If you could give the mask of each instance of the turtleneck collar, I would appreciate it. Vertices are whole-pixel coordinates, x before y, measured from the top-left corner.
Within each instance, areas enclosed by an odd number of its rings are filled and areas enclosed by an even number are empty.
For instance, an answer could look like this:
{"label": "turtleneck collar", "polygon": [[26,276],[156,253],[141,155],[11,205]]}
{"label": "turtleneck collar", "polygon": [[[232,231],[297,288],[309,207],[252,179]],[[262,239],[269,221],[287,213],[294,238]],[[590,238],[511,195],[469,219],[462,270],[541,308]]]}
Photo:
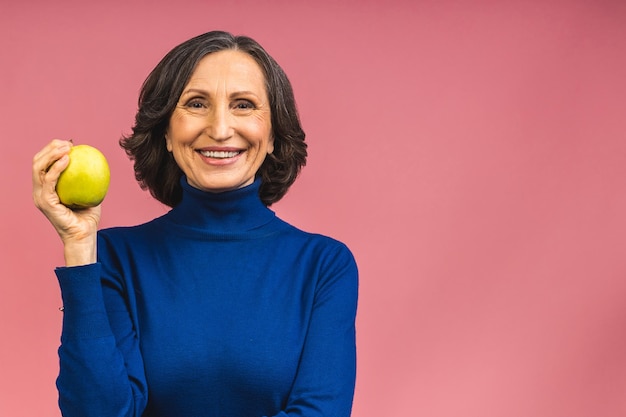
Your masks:
{"label": "turtleneck collar", "polygon": [[187,179],[184,175],[180,181],[183,190],[182,201],[168,213],[167,217],[175,223],[195,229],[201,229],[208,233],[235,234],[250,231],[258,228],[268,223],[275,217],[275,213],[265,206],[260,199],[259,194],[261,180],[257,178],[254,183],[236,190],[217,193],[206,192],[195,188],[188,184]]}

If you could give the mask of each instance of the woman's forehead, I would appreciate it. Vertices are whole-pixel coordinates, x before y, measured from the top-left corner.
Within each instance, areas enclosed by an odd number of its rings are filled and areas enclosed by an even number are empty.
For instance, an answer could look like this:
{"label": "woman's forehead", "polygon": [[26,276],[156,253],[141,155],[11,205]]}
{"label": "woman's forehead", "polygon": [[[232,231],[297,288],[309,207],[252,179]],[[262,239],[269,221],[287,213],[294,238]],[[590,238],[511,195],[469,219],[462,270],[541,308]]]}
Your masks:
{"label": "woman's forehead", "polygon": [[186,89],[194,88],[215,89],[213,88],[241,89],[254,91],[265,90],[265,76],[259,64],[247,53],[236,50],[225,50],[206,55],[198,62],[187,83]]}

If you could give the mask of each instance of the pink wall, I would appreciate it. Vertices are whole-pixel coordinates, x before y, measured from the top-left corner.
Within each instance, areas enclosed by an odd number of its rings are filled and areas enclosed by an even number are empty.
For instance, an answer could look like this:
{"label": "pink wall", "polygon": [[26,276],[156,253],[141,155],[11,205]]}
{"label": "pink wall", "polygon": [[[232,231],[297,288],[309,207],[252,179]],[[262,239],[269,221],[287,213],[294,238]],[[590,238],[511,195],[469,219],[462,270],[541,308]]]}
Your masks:
{"label": "pink wall", "polygon": [[52,269],[62,261],[60,244],[52,229],[30,203],[30,164],[33,154],[50,139],[60,137],[95,145],[107,153],[113,172],[111,191],[104,205],[103,226],[139,223],[164,211],[134,183],[131,165],[115,141],[131,127],[139,85],[160,56],[180,41],[213,28],[253,35],[280,61],[293,81],[310,147],[310,163],[288,197],[275,208],[280,216],[306,229],[333,235],[352,247],[361,268],[361,294],[358,324],[359,372],[353,416],[501,417],[626,416],[626,9],[622,1],[333,1],[304,2],[239,0],[234,2],[114,1],[93,5],[78,1],[2,1],[0,8],[0,110],[2,137],[0,232],[0,415],[13,417],[56,416],[57,349],[61,318],[59,293]]}

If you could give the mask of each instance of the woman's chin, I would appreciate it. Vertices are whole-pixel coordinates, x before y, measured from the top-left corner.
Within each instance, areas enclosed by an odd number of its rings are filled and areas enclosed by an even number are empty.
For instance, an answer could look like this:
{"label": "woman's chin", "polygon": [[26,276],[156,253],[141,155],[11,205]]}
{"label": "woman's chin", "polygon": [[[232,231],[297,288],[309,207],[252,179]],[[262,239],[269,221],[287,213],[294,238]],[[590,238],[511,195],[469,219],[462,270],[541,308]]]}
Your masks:
{"label": "woman's chin", "polygon": [[206,177],[195,179],[187,177],[187,181],[189,185],[197,189],[208,192],[217,193],[235,190],[236,189],[242,188],[253,183],[254,181],[254,177],[250,178],[238,178],[226,175],[211,175],[211,179]]}

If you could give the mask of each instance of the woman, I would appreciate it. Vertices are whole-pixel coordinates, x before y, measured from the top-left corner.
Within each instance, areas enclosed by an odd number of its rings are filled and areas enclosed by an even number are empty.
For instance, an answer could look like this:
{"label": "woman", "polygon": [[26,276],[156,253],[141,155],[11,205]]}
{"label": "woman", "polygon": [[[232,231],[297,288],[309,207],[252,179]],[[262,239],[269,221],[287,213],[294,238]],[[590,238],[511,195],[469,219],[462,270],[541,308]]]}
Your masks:
{"label": "woman", "polygon": [[141,225],[97,230],[101,207],[72,211],[60,204],[54,188],[59,175],[67,165],[71,143],[54,139],[35,156],[33,164],[33,193],[36,206],[47,216],[63,240],[66,265],[56,269],[65,308],[60,349],[59,402],[64,416],[213,416],[217,417],[312,416],[341,417],[350,415],[355,379],[355,321],[357,294],[357,268],[347,247],[331,238],[303,232],[281,221],[268,207],[286,193],[306,161],[306,147],[289,81],[277,63],[253,39],[211,31],[178,45],[156,66],[143,85],[133,133],[119,142],[134,162],[136,179],[158,200],[173,208],[167,214]]}

